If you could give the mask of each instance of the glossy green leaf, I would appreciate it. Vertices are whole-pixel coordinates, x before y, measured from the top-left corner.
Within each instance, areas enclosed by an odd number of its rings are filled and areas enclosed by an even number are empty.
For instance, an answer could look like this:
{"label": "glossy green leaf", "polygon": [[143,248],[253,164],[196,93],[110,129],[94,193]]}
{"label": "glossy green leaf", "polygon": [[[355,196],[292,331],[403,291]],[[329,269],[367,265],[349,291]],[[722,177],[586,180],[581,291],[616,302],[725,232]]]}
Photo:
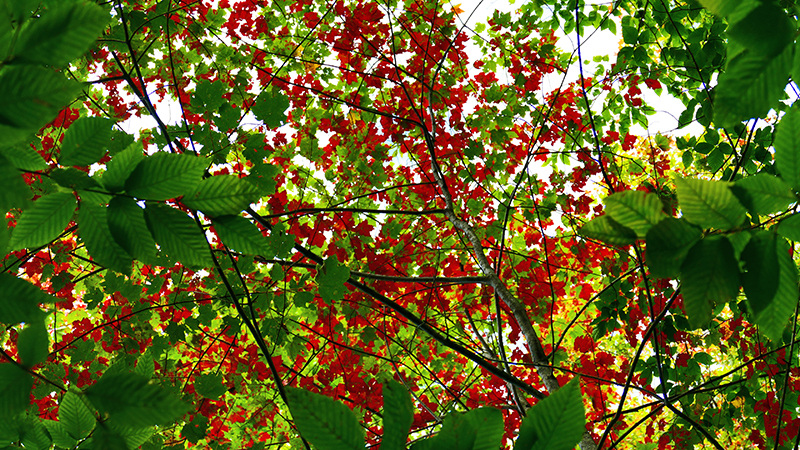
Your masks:
{"label": "glossy green leaf", "polygon": [[777,228],[777,233],[786,238],[796,242],[800,242],[800,213],[796,213],[781,220]]}
{"label": "glossy green leaf", "polygon": [[412,446],[412,450],[495,450],[501,445],[503,431],[503,423],[502,414],[499,410],[492,408],[478,408],[465,413],[455,412],[450,414],[444,419],[442,428],[436,436],[422,441]]}
{"label": "glossy green leaf", "polygon": [[753,304],[758,301],[748,303],[761,311],[756,312],[755,323],[759,326],[759,330],[773,342],[779,343],[783,332],[794,312],[798,301],[798,275],[796,266],[790,254],[790,247],[784,239],[777,238],[776,253],[779,273],[777,283],[777,288],[773,298],[766,304]]}
{"label": "glossy green leaf", "polygon": [[102,414],[107,414],[133,428],[140,428],[155,425],[164,425],[169,424],[182,415],[188,410],[188,406],[175,395],[168,390],[150,382],[148,378],[138,374],[121,372],[113,374],[106,374],[96,383],[85,390],[85,396],[97,409]]}
{"label": "glossy green leaf", "polygon": [[258,193],[255,186],[245,180],[232,175],[223,175],[207,178],[200,182],[193,192],[188,192],[181,201],[190,208],[201,211],[205,214],[213,217],[217,216],[238,214],[258,199]]}
{"label": "glossy green leaf", "polygon": [[108,119],[100,117],[84,117],[79,119],[67,130],[60,152],[59,163],[65,166],[85,166],[93,164],[102,158],[106,151],[110,140],[113,122]]}
{"label": "glossy green leaf", "polygon": [[690,224],[686,220],[668,217],[664,219],[648,231],[646,239],[646,261],[652,275],[661,278],[677,278],[680,274],[680,268],[689,251],[702,236],[702,230]]}
{"label": "glossy green leaf", "polygon": [[19,333],[18,342],[18,354],[22,363],[25,367],[30,368],[44,361],[47,357],[49,353],[49,336],[43,320],[39,319],[28,323],[23,330]]}
{"label": "glossy green leaf", "polygon": [[45,419],[43,423],[54,443],[56,447],[67,448],[72,448],[77,445],[78,441],[69,434],[65,426],[61,422]]}
{"label": "glossy green leaf", "polygon": [[51,296],[30,283],[14,276],[6,271],[0,274],[0,298],[4,299],[0,303],[0,322],[10,325],[22,322],[32,322],[38,319],[43,313],[39,307],[39,304],[55,302],[55,297]]}
{"label": "glossy green leaf", "polygon": [[31,207],[24,211],[13,230],[9,246],[13,250],[24,248],[34,248],[46,245],[55,239],[62,233],[69,223],[77,206],[77,202],[73,193],[54,193],[37,199]]}
{"label": "glossy green leaf", "polygon": [[576,377],[557,391],[539,402],[530,410],[520,426],[519,435],[514,447],[515,450],[572,450],[580,440],[585,430],[585,413],[581,393],[579,379]]}
{"label": "glossy green leaf", "polygon": [[714,103],[714,122],[717,126],[728,127],[745,120],[756,118],[765,117],[771,108],[776,107],[784,92],[791,70],[793,59],[793,49],[791,45],[774,57],[760,53],[748,51],[736,56],[729,63],[726,71],[720,75],[718,84],[715,89],[716,95]]}
{"label": "glossy green leaf", "polygon": [[747,177],[738,181],[731,187],[732,191],[744,206],[754,214],[761,215],[767,215],[783,211],[791,204],[798,201],[790,186],[778,177],[765,173],[760,173],[753,176]]}
{"label": "glossy green leaf", "polygon": [[93,260],[99,265],[124,274],[131,275],[132,259],[129,253],[119,245],[112,234],[107,216],[108,212],[106,207],[86,202],[81,204],[78,215],[78,232]]}
{"label": "glossy green leaf", "polygon": [[794,190],[800,191],[800,104],[792,106],[783,117],[777,128],[774,141],[775,155],[775,166],[783,180],[787,182]]}
{"label": "glossy green leaf", "polygon": [[0,69],[0,96],[3,100],[0,110],[0,146],[10,145],[21,141],[52,120],[63,107],[74,99],[80,91],[81,87],[78,83],[67,79],[61,74],[45,68],[30,66],[5,66]]}
{"label": "glossy green leaf", "polygon": [[195,391],[202,396],[209,399],[217,399],[223,395],[228,389],[223,382],[223,377],[219,374],[208,374],[198,377],[195,381]]}
{"label": "glossy green leaf", "polygon": [[106,165],[106,170],[101,177],[101,181],[104,187],[112,192],[121,192],[125,187],[125,182],[144,157],[143,151],[140,143],[134,143],[114,156]]}
{"label": "glossy green leaf", "polygon": [[208,163],[208,159],[182,154],[173,154],[160,152],[143,159],[132,172],[125,182],[125,189],[128,194],[141,199],[150,200],[165,200],[177,197],[193,191],[194,187],[199,183]]}
{"label": "glossy green leaf", "polygon": [[173,260],[178,261],[189,266],[207,266],[211,264],[209,249],[204,233],[192,219],[183,212],[160,203],[148,203],[145,212],[145,218],[147,225],[156,241],[166,255]]}
{"label": "glossy green leaf", "polygon": [[12,363],[0,363],[0,419],[5,420],[23,411],[29,404],[30,393],[33,386],[33,379],[31,375]]}
{"label": "glossy green leaf", "polygon": [[73,390],[69,390],[63,396],[59,404],[58,415],[58,419],[65,427],[70,436],[76,439],[84,439],[94,429],[96,421],[95,417],[82,399],[80,395]]}
{"label": "glossy green leaf", "polygon": [[644,238],[650,228],[662,219],[666,217],[662,209],[663,205],[657,195],[641,191],[621,191],[613,194],[606,198],[604,202],[606,207],[606,214],[619,224],[633,230],[640,238]]}
{"label": "glossy green leaf", "polygon": [[271,128],[276,128],[283,124],[287,117],[285,113],[290,105],[288,97],[274,88],[273,89],[264,91],[257,97],[256,102],[252,109],[253,114],[261,121]]}
{"label": "glossy green leaf", "polygon": [[732,245],[725,237],[717,235],[704,238],[695,244],[689,251],[681,267],[681,291],[683,295],[684,307],[691,326],[697,328],[706,326],[710,322],[712,309],[716,305],[726,302],[736,296],[739,290],[740,282],[739,270]]}
{"label": "glossy green leaf", "polygon": [[156,243],[145,220],[145,212],[143,208],[139,207],[133,199],[126,197],[116,196],[109,202],[107,210],[107,220],[111,234],[116,242],[130,255],[137,260],[148,264],[154,261],[157,253]]}
{"label": "glossy green leaf", "polygon": [[592,219],[579,229],[579,234],[586,237],[599,240],[607,244],[614,245],[626,245],[635,243],[637,236],[635,231],[618,223],[608,215],[603,215]]}
{"label": "glossy green leaf", "polygon": [[714,228],[726,230],[739,226],[744,222],[746,211],[738,200],[729,189],[729,183],[699,179],[677,178],[676,182],[678,199],[683,216],[687,220],[704,228]]}
{"label": "glossy green leaf", "polygon": [[294,422],[301,435],[319,450],[364,450],[364,433],[353,412],[343,404],[323,395],[318,394],[287,386],[286,393]]}
{"label": "glossy green leaf", "polygon": [[14,62],[30,64],[42,64],[61,67],[84,54],[101,34],[110,18],[109,13],[99,6],[88,2],[62,2],[56,4],[44,13],[36,20],[28,21],[22,30],[14,52]]}
{"label": "glossy green leaf", "polygon": [[212,220],[215,230],[224,244],[235,251],[251,255],[260,255],[269,258],[274,257],[274,251],[272,255],[268,255],[267,239],[261,232],[256,225],[243,217],[230,215],[216,217]]}
{"label": "glossy green leaf", "polygon": [[410,395],[404,385],[394,380],[389,380],[383,384],[383,397],[384,401],[383,412],[383,434],[380,447],[384,450],[405,450],[408,437],[414,418],[414,410],[412,401]]}
{"label": "glossy green leaf", "polygon": [[317,272],[316,279],[318,286],[320,297],[327,301],[334,301],[342,299],[346,290],[345,285],[350,275],[350,271],[348,267],[338,261],[334,256],[327,259]]}

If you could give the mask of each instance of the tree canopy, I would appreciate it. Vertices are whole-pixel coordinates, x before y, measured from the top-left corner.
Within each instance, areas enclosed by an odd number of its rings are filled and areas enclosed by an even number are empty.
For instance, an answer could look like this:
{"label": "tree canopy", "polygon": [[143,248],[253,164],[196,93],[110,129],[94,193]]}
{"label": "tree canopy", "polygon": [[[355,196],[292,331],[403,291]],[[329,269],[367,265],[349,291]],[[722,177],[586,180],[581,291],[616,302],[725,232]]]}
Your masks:
{"label": "tree canopy", "polygon": [[[0,228],[0,344],[0,448],[51,449],[487,449],[588,449],[796,448],[800,439],[800,369],[797,354],[800,157],[799,55],[796,49],[798,7],[793,0],[527,1],[505,5],[461,4],[440,0],[0,0],[0,204],[9,226]],[[655,130],[651,123],[665,108],[673,125]]]}

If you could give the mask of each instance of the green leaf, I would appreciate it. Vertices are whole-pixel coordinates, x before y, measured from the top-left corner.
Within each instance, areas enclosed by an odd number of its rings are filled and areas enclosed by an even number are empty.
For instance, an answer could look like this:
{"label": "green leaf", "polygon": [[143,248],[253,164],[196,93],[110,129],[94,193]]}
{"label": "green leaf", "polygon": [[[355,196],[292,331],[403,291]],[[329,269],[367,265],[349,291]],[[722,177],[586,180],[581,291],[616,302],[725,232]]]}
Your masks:
{"label": "green leaf", "polygon": [[611,194],[605,201],[607,215],[621,225],[635,231],[639,238],[644,238],[650,228],[666,216],[662,209],[663,205],[657,195],[641,191],[629,191],[631,190]]}
{"label": "green leaf", "polygon": [[0,419],[7,419],[12,417],[26,409],[30,401],[30,393],[33,386],[33,379],[31,375],[24,371],[16,365],[11,363],[0,363]]}
{"label": "green leaf", "polygon": [[782,179],[786,181],[795,190],[800,191],[800,104],[794,104],[782,118],[777,127],[774,143],[775,153],[775,166],[779,173]]}
{"label": "green leaf", "polygon": [[74,448],[77,444],[77,440],[69,434],[65,426],[60,422],[46,419],[42,422],[51,437],[55,446],[63,448]]}
{"label": "green leaf", "polygon": [[750,11],[745,17],[730,25],[727,31],[729,36],[748,49],[755,53],[770,56],[778,55],[792,42],[795,28],[785,11],[775,3],[765,2]]}
{"label": "green leaf", "polygon": [[450,414],[444,419],[442,428],[437,435],[420,442],[412,446],[412,450],[494,450],[500,447],[504,430],[502,414],[499,410],[492,408],[480,408],[463,413],[455,412]]}
{"label": "green leaf", "polygon": [[800,213],[796,213],[781,220],[777,228],[777,233],[786,238],[796,242],[800,242]]}
{"label": "green leaf", "polygon": [[51,179],[55,181],[58,185],[71,190],[94,189],[99,187],[98,183],[86,173],[75,168],[69,167],[71,168],[58,168],[49,173]]}
{"label": "green leaf", "polygon": [[152,378],[155,372],[155,363],[153,358],[149,352],[145,352],[138,359],[135,367],[134,372],[148,378]]}
{"label": "green leaf", "polygon": [[627,245],[635,243],[637,236],[635,231],[618,223],[608,215],[604,215],[592,219],[579,229],[579,234],[586,237],[599,240],[607,244],[614,245]]}
{"label": "green leaf", "polygon": [[60,151],[59,164],[66,166],[85,166],[93,164],[102,158],[105,153],[111,136],[113,121],[100,117],[84,117],[77,120],[66,132]]}
{"label": "green leaf", "polygon": [[25,183],[21,174],[11,163],[8,159],[0,154],[0,211],[4,214],[13,208],[22,208],[27,206],[32,195],[31,190]]}
{"label": "green leaf", "polygon": [[798,201],[790,186],[778,177],[765,173],[759,173],[754,176],[747,177],[737,181],[731,189],[734,194],[746,208],[754,214],[759,215],[767,215],[783,211],[791,204]]}
{"label": "green leaf", "polygon": [[756,4],[752,6],[759,4],[757,2],[750,0],[700,0],[700,3],[706,8],[714,14],[721,17],[727,17],[739,8],[748,4]]}
{"label": "green leaf", "polygon": [[148,378],[138,374],[120,372],[122,373],[106,374],[96,383],[85,390],[85,396],[97,409],[102,414],[106,414],[132,428],[141,428],[156,425],[167,425],[172,423],[188,410],[188,406],[176,396],[166,389],[150,383]]}
{"label": "green leaf", "polygon": [[157,253],[156,243],[145,220],[145,210],[138,206],[134,200],[128,197],[116,196],[109,202],[107,210],[107,221],[112,236],[122,249],[134,258],[147,264],[153,263]]}
{"label": "green leaf", "polygon": [[67,79],[61,74],[45,68],[30,66],[5,66],[0,69],[0,96],[3,100],[0,110],[0,146],[10,145],[19,142],[51,121],[64,106],[75,99],[81,89],[81,85],[76,82]]}
{"label": "green leaf", "polygon": [[217,216],[238,214],[258,199],[258,191],[252,183],[233,175],[224,175],[207,178],[200,182],[193,192],[188,192],[181,201],[190,208],[201,211],[208,216]]}
{"label": "green leaf", "polygon": [[61,193],[57,192],[40,198],[34,202],[32,206],[23,212],[13,231],[9,245],[11,250],[26,248],[31,249],[46,245],[58,237],[70,222],[77,205],[77,201],[72,193]]}
{"label": "green leaf", "polygon": [[717,235],[704,238],[691,248],[681,268],[682,277],[681,284],[685,309],[690,325],[694,328],[705,327],[711,319],[711,313],[714,306],[728,301],[737,295],[740,285],[738,264],[735,257],[733,248],[729,240],[722,236]]}
{"label": "green leaf", "polygon": [[0,154],[7,158],[13,166],[20,170],[29,171],[42,171],[48,168],[47,164],[39,153],[27,143],[0,148]]}
{"label": "green leaf", "polygon": [[759,330],[774,343],[780,343],[783,331],[788,321],[793,315],[798,299],[798,275],[796,266],[790,254],[791,248],[785,240],[779,238],[777,241],[776,250],[779,276],[777,282],[777,289],[772,300],[766,305],[758,305],[761,310],[756,315],[755,323],[759,326]]}
{"label": "green leaf", "polygon": [[165,200],[178,197],[192,191],[196,185],[200,182],[205,169],[208,165],[208,159],[184,154],[175,154],[159,152],[142,160],[128,177],[125,183],[125,190],[132,196],[148,200]]}
{"label": "green leaf", "polygon": [[111,430],[101,422],[92,435],[90,442],[91,446],[89,448],[96,450],[131,450],[123,436],[117,430]]}
{"label": "green leaf", "polygon": [[680,268],[689,251],[702,236],[702,231],[685,220],[669,217],[664,219],[648,231],[646,239],[646,259],[651,274],[659,278],[677,278],[680,274]]}
{"label": "green leaf", "polygon": [[113,156],[113,158],[106,163],[106,170],[101,177],[101,181],[104,187],[112,192],[121,192],[125,187],[125,182],[144,157],[141,145],[141,143],[134,143],[124,150]]}
{"label": "green leaf", "polygon": [[88,251],[96,263],[102,266],[127,275],[131,275],[132,259],[129,253],[119,245],[112,234],[107,217],[108,212],[106,207],[86,202],[81,204],[78,215],[78,232]]}
{"label": "green leaf", "polygon": [[289,98],[284,94],[278,91],[276,93],[274,89],[263,91],[257,98],[255,103],[252,108],[253,114],[261,121],[271,128],[276,128],[283,124],[287,117],[285,112],[290,106]]}
{"label": "green leaf", "polygon": [[714,121],[717,126],[724,127],[731,127],[742,121],[766,116],[770,109],[778,106],[778,101],[782,98],[791,70],[793,54],[793,47],[789,46],[775,57],[751,51],[747,51],[733,58],[729,63],[726,71],[720,75],[718,84],[714,90],[716,94],[714,105]]}
{"label": "green leaf", "polygon": [[268,255],[267,239],[261,232],[256,225],[243,217],[232,215],[215,217],[212,222],[217,233],[224,244],[232,249],[241,253],[253,255],[261,255],[267,258],[274,257],[274,251],[272,255]]}
{"label": "green leaf", "polygon": [[685,219],[704,228],[716,228],[726,230],[740,226],[745,219],[746,210],[729,189],[729,183],[723,182],[698,179],[676,178],[678,200]]}
{"label": "green leaf", "polygon": [[744,265],[744,271],[741,275],[741,281],[752,312],[757,315],[771,303],[778,289],[779,273],[779,268],[777,252],[777,235],[769,231],[761,231],[752,237],[743,251],[740,258]]}
{"label": "green leaf", "polygon": [[534,405],[520,426],[519,435],[514,447],[515,450],[572,450],[580,440],[585,430],[585,412],[581,395],[579,379],[576,377],[557,391]]}
{"label": "green leaf", "polygon": [[200,440],[206,437],[209,419],[197,413],[193,419],[182,428],[181,433],[188,441],[195,444]]}
{"label": "green leaf", "polygon": [[340,262],[334,257],[329,257],[324,263],[317,272],[316,277],[320,297],[327,301],[337,301],[343,298],[345,291],[345,282],[349,279],[350,271],[348,267]]}
{"label": "green leaf", "polygon": [[81,398],[80,394],[71,389],[65,393],[59,404],[58,415],[59,421],[63,424],[70,435],[76,439],[82,439],[89,435],[95,426],[96,420],[93,414]]}
{"label": "green leaf", "polygon": [[410,395],[404,385],[394,380],[389,380],[383,384],[383,397],[384,401],[383,412],[383,424],[384,430],[381,445],[381,450],[402,450],[406,448],[407,439],[413,422],[414,411],[412,401]]}
{"label": "green leaf", "polygon": [[363,430],[359,425],[353,412],[343,404],[325,396],[300,389],[287,387],[286,392],[290,409],[299,433],[319,450],[363,450],[365,444]]}
{"label": "green leaf", "polygon": [[0,298],[4,299],[0,303],[0,322],[7,325],[11,325],[22,322],[33,322],[42,316],[43,312],[38,305],[44,303],[54,303],[56,298],[46,293],[30,283],[14,276],[6,271],[0,274]]}
{"label": "green leaf", "polygon": [[18,354],[22,363],[26,368],[30,368],[46,360],[49,353],[49,337],[43,318],[28,323],[24,329],[19,333],[18,342]]}
{"label": "green leaf", "polygon": [[203,232],[193,220],[183,212],[160,203],[148,203],[145,212],[145,218],[147,225],[156,241],[163,251],[172,259],[180,262],[188,266],[203,267],[211,265],[211,257],[209,248]]}
{"label": "green leaf", "polygon": [[218,374],[209,374],[198,377],[195,381],[195,391],[202,396],[209,399],[217,399],[225,393],[228,388],[224,384],[222,375]]}
{"label": "green leaf", "polygon": [[99,6],[88,2],[61,2],[46,11],[38,19],[28,21],[21,31],[14,53],[14,62],[21,63],[50,65],[60,67],[83,55],[101,34],[110,18],[109,13]]}

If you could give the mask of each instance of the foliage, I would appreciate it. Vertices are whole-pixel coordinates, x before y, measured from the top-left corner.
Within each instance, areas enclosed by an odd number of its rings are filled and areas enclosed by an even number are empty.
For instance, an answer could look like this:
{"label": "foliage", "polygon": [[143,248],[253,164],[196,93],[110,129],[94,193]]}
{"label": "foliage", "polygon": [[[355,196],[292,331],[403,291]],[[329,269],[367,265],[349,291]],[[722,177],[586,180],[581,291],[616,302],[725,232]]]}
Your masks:
{"label": "foliage", "polygon": [[[432,0],[299,0],[0,0],[0,204],[9,225],[1,229],[0,318],[3,327],[0,370],[0,448],[159,449],[193,448],[446,449],[695,448],[794,448],[800,440],[800,368],[796,366],[798,283],[796,244],[800,239],[800,123],[796,7],[792,0],[619,1],[606,4],[531,0],[477,19],[466,6]],[[650,127],[660,103],[676,99],[678,129],[657,131]],[[589,60],[583,55],[598,32],[619,40],[619,46]]]}

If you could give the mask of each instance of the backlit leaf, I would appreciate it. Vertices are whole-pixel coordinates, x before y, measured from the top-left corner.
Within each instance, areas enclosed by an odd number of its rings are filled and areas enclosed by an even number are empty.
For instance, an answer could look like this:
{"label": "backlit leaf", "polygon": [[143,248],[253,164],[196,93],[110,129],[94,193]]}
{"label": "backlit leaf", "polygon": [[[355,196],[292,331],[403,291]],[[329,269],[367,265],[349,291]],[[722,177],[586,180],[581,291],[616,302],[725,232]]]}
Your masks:
{"label": "backlit leaf", "polygon": [[14,55],[15,62],[21,62],[33,64],[43,64],[61,67],[84,54],[100,35],[110,18],[109,14],[98,5],[87,2],[63,2],[54,6],[39,18],[27,22],[20,35]]}
{"label": "backlit leaf", "polygon": [[232,249],[239,252],[252,255],[259,255],[271,258],[275,254],[268,255],[267,239],[261,232],[256,225],[243,217],[230,215],[215,217],[212,221],[216,231],[223,243]]}
{"label": "backlit leaf", "polygon": [[183,198],[183,203],[190,208],[198,210],[209,216],[217,216],[237,214],[258,199],[258,193],[254,185],[233,175],[222,175],[207,178],[200,182],[192,192],[188,192]]}
{"label": "backlit leaf", "polygon": [[4,272],[0,274],[0,298],[4,299],[0,303],[0,322],[10,325],[22,322],[31,322],[37,320],[43,313],[38,305],[44,303],[54,303],[56,299],[25,280],[18,278],[8,272]]}
{"label": "backlit leaf", "polygon": [[650,228],[667,216],[663,213],[661,200],[654,194],[641,191],[622,191],[611,195],[605,199],[606,213],[615,221],[621,225],[635,231],[640,238],[644,238]]}
{"label": "backlit leaf", "polygon": [[30,394],[33,384],[33,377],[13,363],[0,363],[0,418],[5,420],[21,412],[28,406]]}
{"label": "backlit leaf", "polygon": [[11,240],[9,245],[12,250],[24,248],[34,248],[46,245],[59,236],[64,230],[72,219],[77,203],[74,194],[60,192],[47,195],[36,200],[31,207],[24,211],[12,233]]}
{"label": "backlit leaf", "polygon": [[592,219],[579,229],[579,233],[583,236],[590,238],[599,240],[610,245],[626,245],[635,243],[637,236],[635,231],[618,223],[608,215],[604,215]]}
{"label": "backlit leaf", "polygon": [[775,150],[775,165],[782,179],[796,190],[800,191],[800,103],[790,108],[782,119],[776,131],[774,144]]}
{"label": "backlit leaf", "polygon": [[109,202],[107,210],[107,223],[112,236],[122,249],[134,258],[146,263],[152,263],[157,253],[156,243],[145,221],[145,212],[134,200],[127,197],[116,196]]}
{"label": "backlit leaf", "polygon": [[364,446],[364,433],[357,421],[353,412],[343,404],[325,396],[297,388],[287,387],[286,394],[288,398],[289,406],[295,425],[303,437],[320,450],[362,450]]}
{"label": "backlit leaf", "polygon": [[64,395],[59,404],[58,415],[58,419],[66,428],[71,437],[77,439],[84,439],[94,429],[96,420],[89,408],[84,403],[79,394],[72,390],[68,390]]}
{"label": "backlit leaf", "polygon": [[286,119],[285,111],[289,108],[289,100],[287,96],[274,89],[263,91],[257,98],[252,110],[256,117],[271,128],[276,128],[283,124]]}
{"label": "backlit leaf", "polygon": [[107,208],[87,202],[81,204],[78,215],[78,232],[93,260],[100,265],[124,274],[131,274],[132,259],[128,252],[119,245],[115,239],[109,226]]}
{"label": "backlit leaf", "polygon": [[202,375],[195,380],[195,391],[202,396],[209,399],[217,399],[225,393],[229,389],[223,383],[223,379],[221,375],[217,374],[209,374],[207,375]]}
{"label": "backlit leaf", "polygon": [[209,248],[203,232],[192,219],[183,212],[160,203],[148,203],[145,212],[145,218],[147,225],[156,241],[164,253],[173,260],[178,261],[189,266],[205,266],[210,265],[210,257]]}
{"label": "backlit leaf", "polygon": [[585,413],[581,393],[579,379],[576,377],[557,391],[539,402],[532,408],[521,424],[518,437],[514,447],[515,450],[572,450],[580,440],[585,430]]}
{"label": "backlit leaf", "polygon": [[47,357],[49,353],[49,336],[43,320],[34,320],[26,325],[26,327],[19,333],[18,342],[18,353],[22,363],[25,367],[30,368],[44,361]]}
{"label": "backlit leaf", "polygon": [[729,189],[729,184],[724,182],[698,179],[676,178],[678,200],[683,216],[687,220],[704,228],[716,228],[725,230],[737,227],[744,222],[746,211],[742,205]]}
{"label": "backlit leaf", "polygon": [[717,235],[704,238],[694,245],[689,251],[681,267],[682,280],[681,287],[686,312],[691,326],[697,328],[706,326],[711,318],[711,313],[714,306],[728,301],[738,293],[740,284],[739,269],[731,243],[725,237]]}
{"label": "backlit leaf", "polygon": [[796,202],[797,198],[789,185],[779,178],[769,174],[764,173],[760,173],[753,176],[747,177],[737,181],[731,188],[732,191],[744,206],[754,214],[766,215],[783,211],[792,203]]}
{"label": "backlit leaf", "polygon": [[669,217],[664,219],[648,231],[646,239],[646,256],[648,266],[652,275],[661,278],[677,278],[680,274],[680,268],[687,254],[692,247],[702,237],[702,231],[685,220]]}
{"label": "backlit leaf", "polygon": [[407,440],[413,421],[414,410],[410,395],[404,386],[400,383],[393,380],[389,380],[383,384],[383,389],[384,407],[383,411],[384,417],[384,431],[380,446],[384,450],[401,450],[405,449]]}
{"label": "backlit leaf", "polygon": [[61,165],[70,166],[84,166],[93,164],[102,158],[106,150],[111,137],[111,129],[113,122],[105,118],[99,117],[83,117],[75,122],[66,133],[61,148],[59,161]]}
{"label": "backlit leaf", "polygon": [[135,373],[117,373],[105,375],[95,384],[85,389],[85,397],[103,414],[108,414],[115,419],[135,428],[169,424],[187,411],[188,406],[168,390],[155,384],[150,383],[148,378]]}
{"label": "backlit leaf", "polygon": [[323,265],[317,272],[316,279],[318,286],[320,296],[325,300],[329,301],[342,300],[346,289],[344,284],[349,278],[350,272],[347,266],[341,263],[335,258],[328,258]]}
{"label": "backlit leaf", "polygon": [[760,311],[756,313],[755,321],[762,333],[775,343],[779,343],[783,332],[794,312],[798,301],[798,276],[796,266],[790,255],[790,248],[787,242],[781,238],[777,238],[777,247],[776,251],[779,275],[774,296],[767,305],[759,304]]}
{"label": "backlit leaf", "polygon": [[183,154],[173,154],[160,152],[145,158],[141,161],[125,181],[125,189],[127,193],[138,198],[148,200],[165,200],[183,195],[192,191],[201,180],[202,175],[208,164],[207,159]]}

